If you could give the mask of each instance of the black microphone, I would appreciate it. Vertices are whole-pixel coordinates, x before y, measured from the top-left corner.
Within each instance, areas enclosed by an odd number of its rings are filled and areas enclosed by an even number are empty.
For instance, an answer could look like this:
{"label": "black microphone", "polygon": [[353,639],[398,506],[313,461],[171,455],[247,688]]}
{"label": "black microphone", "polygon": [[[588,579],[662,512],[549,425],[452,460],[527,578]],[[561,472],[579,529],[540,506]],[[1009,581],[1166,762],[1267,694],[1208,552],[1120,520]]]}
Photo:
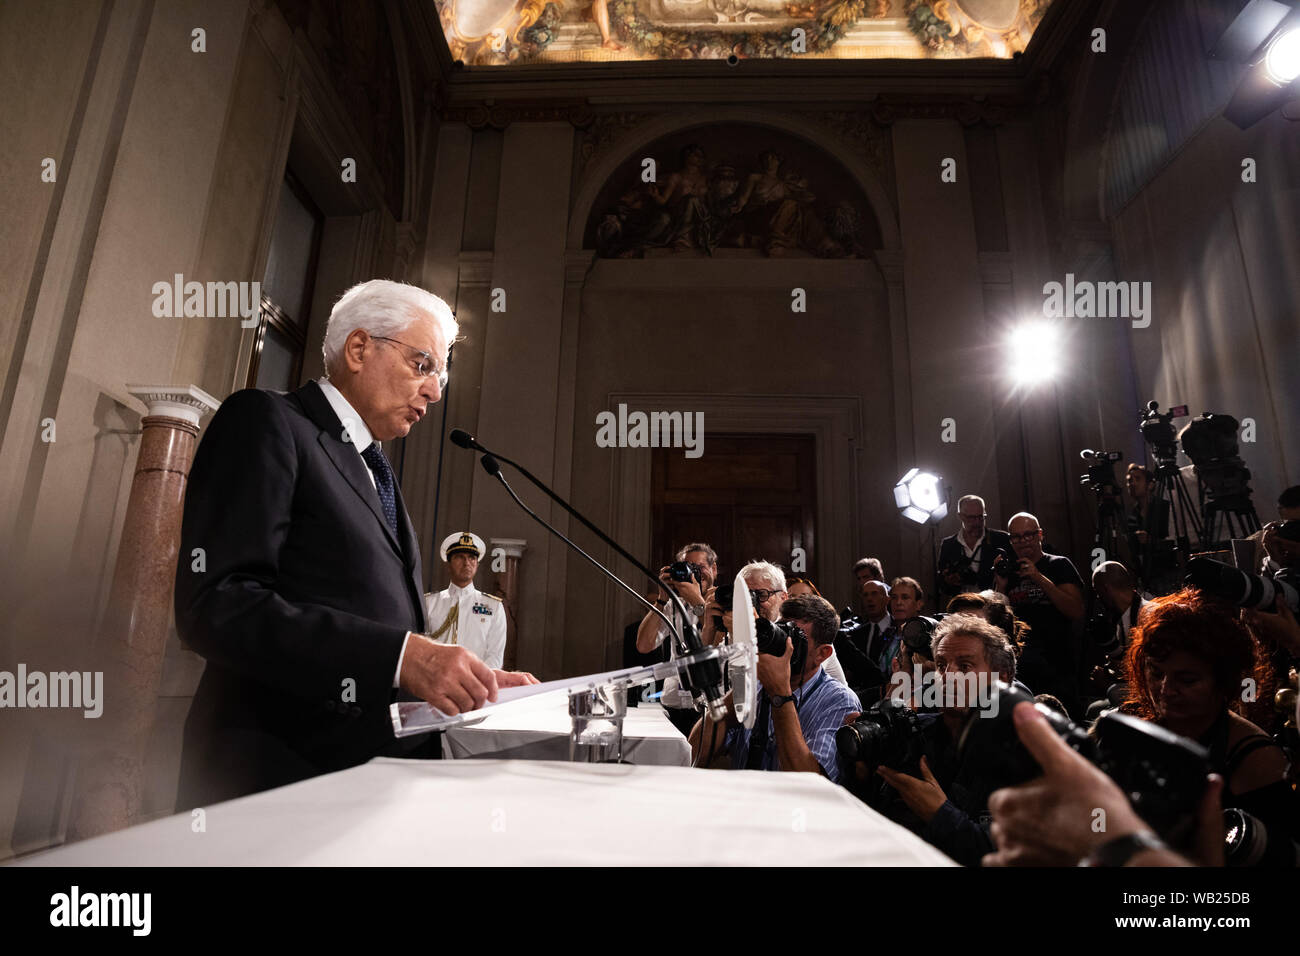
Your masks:
{"label": "black microphone", "polygon": [[[703,647],[694,624],[693,615],[687,615],[679,597],[674,590],[665,586],[654,573],[540,480],[520,464],[502,455],[490,451],[463,429],[454,428],[449,436],[453,443],[463,448],[474,449],[493,456],[493,460],[503,462],[515,468],[527,479],[618,554],[640,571],[674,602],[682,618],[682,633],[679,637],[683,650],[688,653]],[[675,634],[677,629],[670,628]]]}
{"label": "black microphone", "polygon": [[[704,649],[690,613],[686,610],[675,590],[667,587],[623,549],[520,465],[484,449],[481,463],[487,473],[498,479],[511,497],[529,516],[559,538],[661,619],[676,638],[683,657]],[[611,571],[538,515],[521,500],[501,473],[498,457],[511,464],[613,548],[629,560],[660,587],[677,608],[681,627],[679,631],[659,609],[645,599]],[[707,660],[689,663],[682,677],[683,683],[690,691],[699,693],[707,700],[706,709],[718,719],[724,711],[725,690],[721,665],[716,657]],[[451,437],[459,445],[457,431],[477,448],[483,448],[470,436],[457,428]]]}
{"label": "black microphone", "polygon": [[450,440],[459,447],[470,449],[477,449],[486,452],[487,450],[480,447],[473,437],[467,432],[459,428],[454,428],[449,435]]}
{"label": "black microphone", "polygon": [[480,460],[485,471],[500,481],[514,501],[531,517],[567,544],[631,594],[651,611],[662,619],[671,632],[675,631],[670,621],[659,609],[645,599],[633,589],[542,518],[526,505],[513,490],[501,472],[500,464],[492,454],[483,454]]}

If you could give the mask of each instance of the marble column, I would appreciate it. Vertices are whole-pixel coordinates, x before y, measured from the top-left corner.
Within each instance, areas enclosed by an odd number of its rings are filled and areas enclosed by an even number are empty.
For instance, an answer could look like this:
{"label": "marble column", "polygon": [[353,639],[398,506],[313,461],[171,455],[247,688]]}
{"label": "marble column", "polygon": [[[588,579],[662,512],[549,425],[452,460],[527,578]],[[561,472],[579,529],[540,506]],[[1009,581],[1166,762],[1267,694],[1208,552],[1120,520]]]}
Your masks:
{"label": "marble column", "polygon": [[69,827],[69,839],[82,839],[134,824],[143,799],[142,765],[152,729],[166,642],[171,625],[173,593],[185,490],[203,416],[216,411],[220,402],[196,386],[128,386],[127,390],[147,405],[107,611],[96,649],[104,665],[105,736],[82,766]]}
{"label": "marble column", "polygon": [[508,627],[506,647],[504,653],[503,668],[507,670],[515,669],[517,657],[517,631],[519,583],[519,565],[527,545],[526,540],[509,538],[489,538],[489,553],[495,566],[498,549],[505,559],[504,570],[495,572],[497,589],[504,599],[507,616]]}

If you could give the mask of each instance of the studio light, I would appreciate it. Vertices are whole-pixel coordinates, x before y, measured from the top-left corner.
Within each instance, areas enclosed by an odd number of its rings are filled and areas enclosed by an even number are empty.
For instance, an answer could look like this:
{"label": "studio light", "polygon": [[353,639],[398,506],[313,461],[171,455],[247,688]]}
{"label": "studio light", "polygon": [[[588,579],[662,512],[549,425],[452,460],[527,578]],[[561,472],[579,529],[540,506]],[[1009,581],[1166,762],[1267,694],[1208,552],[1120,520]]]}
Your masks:
{"label": "studio light", "polygon": [[1294,83],[1300,75],[1300,8],[1295,3],[1276,0],[1250,0],[1221,36],[1210,54],[1215,59],[1249,65],[1231,99],[1224,109],[1224,117],[1242,129],[1246,129],[1283,105],[1294,92]]}
{"label": "studio light", "polygon": [[1280,86],[1288,85],[1300,77],[1300,27],[1280,34],[1269,46],[1265,59],[1265,69],[1270,78]]}
{"label": "studio light", "polygon": [[896,504],[904,517],[919,524],[936,523],[942,520],[948,513],[946,498],[942,490],[942,478],[913,466],[900,480],[894,489]]}
{"label": "studio light", "polygon": [[1032,387],[1051,380],[1057,376],[1060,366],[1060,326],[1044,320],[1029,320],[1011,329],[1007,336],[1005,364],[1014,383],[1022,387]]}

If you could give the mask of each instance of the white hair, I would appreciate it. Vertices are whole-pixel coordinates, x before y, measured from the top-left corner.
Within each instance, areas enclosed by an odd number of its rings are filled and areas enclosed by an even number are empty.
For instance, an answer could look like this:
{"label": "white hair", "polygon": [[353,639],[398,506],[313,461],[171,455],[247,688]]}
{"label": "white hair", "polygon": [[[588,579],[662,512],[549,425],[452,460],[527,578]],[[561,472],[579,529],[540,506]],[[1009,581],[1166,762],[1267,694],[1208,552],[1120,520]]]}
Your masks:
{"label": "white hair", "polygon": [[780,567],[767,561],[752,561],[740,570],[741,577],[747,579],[751,574],[765,579],[767,584],[775,591],[787,591],[787,585],[784,573]]}
{"label": "white hair", "polygon": [[455,341],[459,328],[450,308],[441,298],[415,285],[383,279],[374,279],[353,286],[343,293],[332,309],[327,325],[322,345],[325,371],[327,378],[340,360],[347,337],[356,329],[362,329],[373,336],[391,337],[410,326],[422,313],[433,316],[440,326],[449,347]]}
{"label": "white hair", "polygon": [[978,502],[982,511],[986,511],[986,504],[983,498],[977,495],[969,494],[963,496],[959,499],[957,507],[958,507],[959,512],[962,505],[969,501]]}

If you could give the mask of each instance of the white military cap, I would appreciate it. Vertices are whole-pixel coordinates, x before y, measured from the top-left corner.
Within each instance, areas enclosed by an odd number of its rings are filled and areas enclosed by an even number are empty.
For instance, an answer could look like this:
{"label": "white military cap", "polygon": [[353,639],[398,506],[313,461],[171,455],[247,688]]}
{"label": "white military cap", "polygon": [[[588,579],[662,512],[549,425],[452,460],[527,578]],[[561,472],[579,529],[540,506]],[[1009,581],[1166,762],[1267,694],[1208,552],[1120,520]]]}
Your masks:
{"label": "white military cap", "polygon": [[442,543],[440,551],[441,558],[445,563],[451,554],[460,553],[469,553],[481,559],[486,550],[483,540],[477,535],[470,531],[452,533]]}

